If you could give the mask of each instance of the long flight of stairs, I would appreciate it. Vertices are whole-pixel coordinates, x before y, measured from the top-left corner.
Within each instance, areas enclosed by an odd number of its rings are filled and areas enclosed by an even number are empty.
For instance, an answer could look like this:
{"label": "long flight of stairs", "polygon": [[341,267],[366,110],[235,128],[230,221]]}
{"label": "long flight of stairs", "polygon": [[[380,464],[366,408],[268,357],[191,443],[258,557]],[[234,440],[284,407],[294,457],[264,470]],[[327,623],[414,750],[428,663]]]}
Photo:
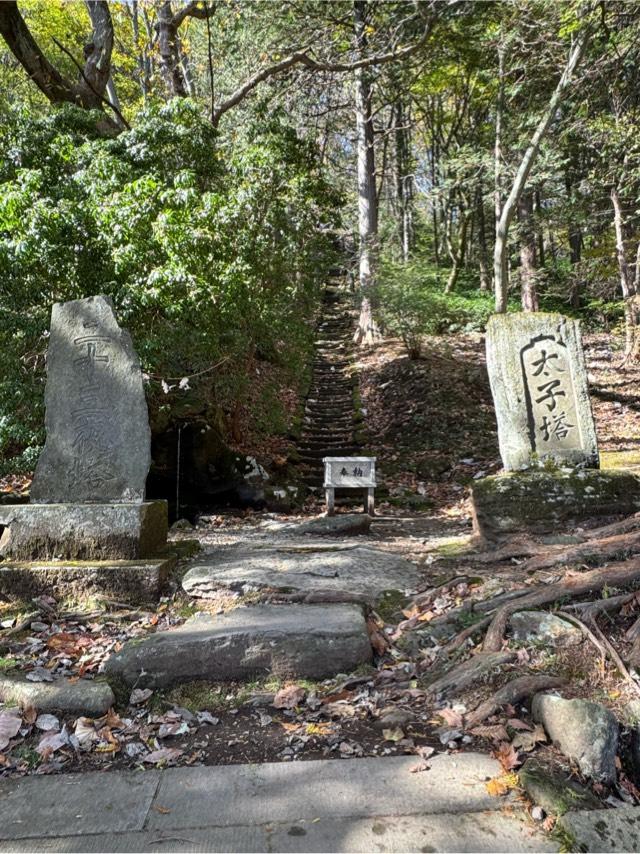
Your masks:
{"label": "long flight of stairs", "polygon": [[301,479],[311,489],[321,489],[323,482],[323,456],[357,455],[359,449],[356,438],[356,418],[353,382],[350,371],[353,343],[354,321],[352,308],[348,293],[338,285],[332,284],[326,288],[316,334],[316,346],[311,383],[306,403],[298,449]]}

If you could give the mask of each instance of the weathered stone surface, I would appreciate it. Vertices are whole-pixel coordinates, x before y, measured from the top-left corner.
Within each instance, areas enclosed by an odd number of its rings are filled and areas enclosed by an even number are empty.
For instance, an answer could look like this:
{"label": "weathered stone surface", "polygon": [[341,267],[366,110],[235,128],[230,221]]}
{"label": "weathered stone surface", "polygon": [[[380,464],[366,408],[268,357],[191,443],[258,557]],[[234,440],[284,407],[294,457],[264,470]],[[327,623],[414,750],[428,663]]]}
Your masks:
{"label": "weathered stone surface", "polygon": [[612,783],[616,776],[615,760],[618,741],[618,724],[613,714],[606,708],[596,703],[580,699],[567,700],[556,695],[540,693],[535,696],[532,703],[532,711],[534,719],[542,724],[551,739],[567,757],[577,762],[581,771],[585,776],[604,783]]}
{"label": "weathered stone surface", "polygon": [[354,605],[261,605],[253,607],[241,607],[217,617],[204,613],[197,614],[178,629],[158,633],[142,640],[131,641],[107,661],[106,676],[139,687],[164,687],[196,680],[220,681],[249,679],[272,674],[281,678],[304,677],[317,679],[347,671],[371,660],[372,653],[362,609]]}
{"label": "weathered stone surface", "polygon": [[156,560],[128,561],[22,562],[0,562],[0,594],[9,598],[14,597],[26,599],[41,595],[52,595],[57,598],[71,598],[81,600],[96,594],[112,596],[119,600],[137,604],[157,601],[168,574],[175,563],[175,557],[166,557]]}
{"label": "weathered stone surface", "polygon": [[629,806],[612,810],[606,809],[568,813],[560,819],[559,825],[572,842],[571,850],[591,852],[640,852],[640,807]]}
{"label": "weathered stone surface", "polygon": [[549,644],[559,646],[575,645],[581,643],[583,639],[582,632],[568,621],[549,612],[537,611],[520,611],[512,615],[510,619],[511,632],[514,639],[519,641]]}
{"label": "weathered stone surface", "polygon": [[57,678],[52,682],[30,682],[23,673],[13,674],[0,674],[0,701],[9,705],[16,705],[23,707],[31,706],[42,712],[55,712],[96,717],[106,713],[115,703],[113,691],[106,682],[83,680],[73,682],[64,678]]}
{"label": "weathered stone surface", "polygon": [[559,463],[598,467],[598,455],[595,428],[589,400],[586,369],[580,338],[579,323],[562,315],[535,312],[495,315],[489,319],[486,338],[487,366],[497,416],[500,452],[506,470],[523,470],[539,464],[540,460],[551,459]]}
{"label": "weathered stone surface", "polygon": [[17,505],[0,507],[0,530],[4,527],[0,541],[0,554],[7,558],[19,560],[47,560],[61,558],[69,560],[101,560],[145,558],[158,555],[166,545],[168,517],[166,500],[139,503],[84,504],[59,504]]}
{"label": "weathered stone surface", "polygon": [[596,809],[601,806],[600,802],[591,791],[574,780],[534,759],[528,759],[518,773],[521,785],[534,803],[539,805],[550,815],[562,815],[569,811],[581,809]]}
{"label": "weathered stone surface", "polygon": [[183,578],[183,589],[192,596],[208,597],[222,587],[242,591],[249,589],[271,588],[280,590],[309,592],[338,590],[360,595],[368,601],[375,601],[384,591],[414,589],[419,576],[417,568],[403,558],[370,548],[344,545],[332,546],[316,543],[312,544],[290,544],[219,549],[197,561]]}
{"label": "weathered stone surface", "polygon": [[281,533],[292,534],[326,536],[346,536],[364,534],[368,533],[373,520],[371,516],[365,513],[349,513],[329,517],[325,516],[314,518],[295,524],[287,525],[281,529]]}
{"label": "weathered stone surface", "polygon": [[630,472],[594,470],[510,472],[473,481],[471,487],[474,527],[477,533],[490,540],[522,531],[540,534],[562,530],[587,519],[604,518],[620,515],[630,515],[640,510],[640,477]]}
{"label": "weathered stone surface", "polygon": [[103,295],[53,305],[47,358],[46,411],[46,444],[37,465],[31,491],[31,501],[35,503],[134,502],[144,500],[146,479],[150,464],[150,431],[141,370],[129,333],[118,326],[110,299]]}

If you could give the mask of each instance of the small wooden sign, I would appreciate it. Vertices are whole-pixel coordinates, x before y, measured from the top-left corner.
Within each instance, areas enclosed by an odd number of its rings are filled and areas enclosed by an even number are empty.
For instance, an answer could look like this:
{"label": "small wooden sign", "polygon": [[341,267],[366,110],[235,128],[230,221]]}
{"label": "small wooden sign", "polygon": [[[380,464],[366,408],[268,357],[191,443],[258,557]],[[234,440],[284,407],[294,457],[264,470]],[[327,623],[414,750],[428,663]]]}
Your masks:
{"label": "small wooden sign", "polygon": [[376,485],[375,470],[376,457],[324,457],[323,462],[325,467],[324,486],[326,494],[327,508],[328,515],[333,515],[334,509],[335,489],[367,489],[367,499],[365,505],[366,512],[373,516],[374,508],[374,489]]}

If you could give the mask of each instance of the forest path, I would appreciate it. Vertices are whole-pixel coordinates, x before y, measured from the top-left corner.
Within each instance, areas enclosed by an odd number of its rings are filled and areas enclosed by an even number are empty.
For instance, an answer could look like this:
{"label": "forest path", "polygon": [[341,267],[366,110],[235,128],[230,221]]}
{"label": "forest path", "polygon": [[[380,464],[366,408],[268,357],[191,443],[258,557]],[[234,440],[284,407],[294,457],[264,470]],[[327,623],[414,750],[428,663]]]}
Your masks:
{"label": "forest path", "polygon": [[356,454],[358,450],[356,435],[357,429],[352,371],[353,351],[352,337],[354,324],[352,308],[348,293],[335,279],[326,288],[316,334],[316,350],[313,361],[311,382],[306,402],[302,429],[297,449],[299,457],[301,478],[306,485],[313,489],[321,488],[323,483],[323,456],[346,456]]}

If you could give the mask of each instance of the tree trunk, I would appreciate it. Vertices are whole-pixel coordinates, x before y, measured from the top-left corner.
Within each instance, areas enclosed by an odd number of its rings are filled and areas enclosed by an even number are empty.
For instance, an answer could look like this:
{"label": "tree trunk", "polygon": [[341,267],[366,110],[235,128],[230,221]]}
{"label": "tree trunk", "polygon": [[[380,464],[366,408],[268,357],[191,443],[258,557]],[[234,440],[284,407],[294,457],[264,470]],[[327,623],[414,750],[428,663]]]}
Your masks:
{"label": "tree trunk", "polygon": [[472,210],[469,206],[465,206],[464,210],[460,211],[460,225],[457,245],[455,249],[451,240],[449,252],[452,262],[452,266],[445,289],[445,293],[449,293],[453,290],[463,266],[467,244],[467,237],[472,214]]}
{"label": "tree trunk", "polygon": [[495,312],[504,313],[507,309],[508,287],[507,269],[508,251],[508,233],[518,202],[536,158],[542,140],[570,84],[588,43],[591,31],[586,27],[577,36],[569,56],[566,66],[545,110],[533,134],[519,166],[509,194],[503,206],[497,226],[494,254],[494,270]]}
{"label": "tree trunk", "polygon": [[[494,209],[495,231],[495,243],[497,244],[498,229],[502,211],[503,202],[502,179],[503,146],[502,133],[505,94],[504,87],[504,46],[501,42],[498,48],[498,91],[496,109],[494,153]],[[502,258],[501,276],[503,280],[508,281],[508,274],[506,264],[506,258]],[[496,289],[495,276],[494,278],[494,290]]]}
{"label": "tree trunk", "polygon": [[639,357],[640,342],[637,327],[638,323],[634,281],[626,258],[625,237],[625,226],[624,215],[618,189],[615,185],[611,191],[611,197],[614,214],[614,225],[616,240],[616,252],[621,289],[625,307],[625,360],[631,359],[635,360]]}
{"label": "tree trunk", "polygon": [[19,10],[16,2],[5,0],[0,5],[0,31],[10,50],[26,71],[29,77],[51,102],[57,104],[68,102],[86,109],[102,109],[104,93],[109,79],[113,44],[113,26],[108,3],[104,0],[91,0],[87,3],[93,26],[91,39],[86,46],[83,74],[77,83],[71,83],[49,62],[32,35]]}
{"label": "tree trunk", "polygon": [[[361,313],[354,340],[359,345],[371,345],[380,339],[380,334],[373,314],[378,232],[378,205],[375,176],[374,131],[371,104],[371,86],[368,69],[358,68],[355,75],[355,96],[357,139],[358,210],[359,240],[359,278],[361,302]],[[367,4],[366,0],[354,0],[354,17],[356,41],[359,53],[363,55],[366,45],[365,21]]]}
{"label": "tree trunk", "polygon": [[476,214],[478,245],[478,256],[480,279],[480,290],[484,292],[489,291],[490,281],[489,271],[488,250],[486,236],[486,229],[483,192],[482,184],[479,184],[476,190]]}
{"label": "tree trunk", "polygon": [[521,293],[522,307],[524,311],[534,312],[539,310],[539,306],[537,290],[537,258],[535,233],[533,225],[533,193],[524,191],[518,202],[518,214],[520,229]]}
{"label": "tree trunk", "polygon": [[181,66],[177,31],[170,0],[163,0],[158,9],[157,29],[158,35],[158,42],[162,72],[168,92],[173,96],[186,97],[187,89]]}

